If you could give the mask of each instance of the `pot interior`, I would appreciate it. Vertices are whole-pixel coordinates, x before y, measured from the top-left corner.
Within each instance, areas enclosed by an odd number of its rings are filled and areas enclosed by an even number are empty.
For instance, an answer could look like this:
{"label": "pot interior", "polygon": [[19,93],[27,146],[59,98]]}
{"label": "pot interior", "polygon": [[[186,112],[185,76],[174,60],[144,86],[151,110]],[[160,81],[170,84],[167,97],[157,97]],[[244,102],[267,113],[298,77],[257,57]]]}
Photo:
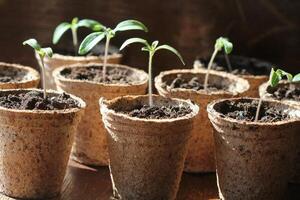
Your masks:
{"label": "pot interior", "polygon": [[19,67],[15,67],[9,64],[1,63],[0,66],[0,82],[2,83],[15,82],[19,82],[25,80],[29,80],[31,77],[27,70],[23,68]]}
{"label": "pot interior", "polygon": [[[238,77],[234,78],[227,76],[225,76],[211,72],[209,76],[208,83],[210,85],[214,85],[217,87],[219,91],[224,91],[232,93],[241,93],[247,90],[249,86],[245,80],[237,78]],[[190,80],[195,77],[197,77],[200,83],[204,83],[205,77],[205,73],[201,72],[182,72],[178,73],[170,73],[163,76],[162,79],[163,86],[170,86],[174,79],[175,79],[180,75],[183,79]]]}

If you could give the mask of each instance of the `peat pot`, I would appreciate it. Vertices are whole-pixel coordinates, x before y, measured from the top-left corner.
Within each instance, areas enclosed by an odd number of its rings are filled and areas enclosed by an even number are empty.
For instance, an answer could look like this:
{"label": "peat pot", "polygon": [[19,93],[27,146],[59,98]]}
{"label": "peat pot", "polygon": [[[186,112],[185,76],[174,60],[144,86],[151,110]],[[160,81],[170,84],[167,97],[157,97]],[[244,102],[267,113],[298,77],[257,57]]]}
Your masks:
{"label": "peat pot", "polygon": [[[200,82],[204,82],[206,70],[202,69],[194,70],[190,70],[173,70],[162,72],[155,79],[155,86],[160,95],[167,97],[185,99],[189,99],[198,104],[202,108],[206,108],[207,104],[214,100],[224,98],[237,96],[241,95],[249,89],[249,85],[247,81],[236,76],[223,72],[211,71],[209,79],[209,84],[215,84],[225,88],[224,89],[211,91],[198,90],[179,88],[174,88],[170,89],[169,85],[179,74],[184,79],[191,79],[197,76]],[[192,138],[189,145],[188,155],[185,161],[185,172],[215,172],[214,142],[213,138],[212,127],[205,110],[199,112],[195,119],[196,123],[192,131]]]}
{"label": "peat pot", "polygon": [[110,169],[114,195],[117,199],[128,200],[142,200],[140,199],[155,200],[161,199],[168,200],[175,200],[182,173],[189,140],[195,117],[199,110],[198,106],[188,101],[176,99],[171,99],[154,95],[154,105],[162,106],[171,105],[184,105],[190,108],[191,112],[183,116],[170,119],[152,119],[133,117],[127,114],[122,113],[123,111],[130,110],[136,106],[148,104],[148,96],[127,96],[113,99],[109,101],[105,100],[100,100],[101,110],[105,126],[108,131],[107,135],[110,160]]}
{"label": "peat pot", "polygon": [[73,94],[83,99],[87,105],[85,113],[78,127],[78,131],[75,138],[75,141],[72,153],[72,158],[78,162],[89,165],[102,166],[108,166],[108,156],[106,136],[99,110],[99,104],[98,102],[101,97],[108,99],[126,95],[132,95],[145,94],[147,87],[148,75],[143,71],[126,66],[125,65],[111,64],[107,67],[107,71],[115,69],[128,70],[129,75],[133,78],[134,81],[125,84],[96,82],[95,81],[66,78],[62,73],[73,68],[81,68],[81,69],[93,67],[94,68],[102,69],[102,64],[91,63],[86,65],[79,64],[64,66],[56,69],[53,73],[58,90]]}

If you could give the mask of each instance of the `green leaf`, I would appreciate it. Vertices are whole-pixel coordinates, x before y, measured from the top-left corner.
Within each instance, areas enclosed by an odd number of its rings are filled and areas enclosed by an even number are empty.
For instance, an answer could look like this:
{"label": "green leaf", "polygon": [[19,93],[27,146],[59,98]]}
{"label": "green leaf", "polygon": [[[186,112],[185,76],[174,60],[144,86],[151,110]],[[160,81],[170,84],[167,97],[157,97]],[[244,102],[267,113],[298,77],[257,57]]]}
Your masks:
{"label": "green leaf", "polygon": [[68,22],[64,22],[60,24],[56,27],[56,28],[53,35],[52,42],[53,44],[57,44],[60,39],[65,32],[69,29],[71,28],[71,24],[67,23]]}
{"label": "green leaf", "polygon": [[134,20],[126,20],[121,22],[114,28],[114,32],[120,31],[133,30],[142,30],[146,32],[148,32],[148,30],[146,26],[142,23],[140,21]]}
{"label": "green leaf", "polygon": [[298,74],[297,74],[293,77],[292,82],[299,82],[300,80],[300,73]]}
{"label": "green leaf", "polygon": [[106,32],[95,32],[90,34],[82,41],[82,43],[80,45],[78,54],[82,55],[87,53],[95,46],[106,36]]}
{"label": "green leaf", "polygon": [[277,72],[275,73],[279,73],[278,74],[281,78],[281,80],[283,76],[286,76],[288,80],[288,81],[292,81],[293,79],[293,78],[292,74],[291,74],[280,69],[279,69],[275,71]]}
{"label": "green leaf", "polygon": [[156,50],[158,50],[163,49],[168,50],[172,52],[179,57],[179,58],[183,64],[184,66],[185,64],[182,57],[178,51],[174,48],[168,45],[162,45],[156,48]]}
{"label": "green leaf", "polygon": [[32,38],[30,39],[29,39],[23,42],[23,45],[28,45],[32,47],[32,48],[36,50],[40,50],[41,48],[41,47],[38,43],[36,39]]}
{"label": "green leaf", "polygon": [[73,18],[71,22],[71,26],[73,26],[77,25],[78,21],[79,21],[78,17],[74,17],[76,18]]}
{"label": "green leaf", "polygon": [[53,56],[53,52],[51,48],[49,47],[45,47],[47,48],[41,48],[40,51],[43,51],[45,54],[46,55],[49,57],[52,57]]}
{"label": "green leaf", "polygon": [[231,53],[233,48],[233,44],[231,42],[230,43],[228,39],[223,37],[219,37],[216,41],[215,45],[215,49],[222,50],[220,49],[224,48],[226,54],[230,54]]}
{"label": "green leaf", "polygon": [[92,29],[94,31],[101,31],[105,29],[106,29],[106,27],[97,21],[95,20],[87,19],[83,19],[79,21],[77,25],[77,27],[84,27]]}
{"label": "green leaf", "polygon": [[120,50],[124,49],[125,47],[133,43],[141,43],[145,45],[145,47],[149,49],[150,51],[150,46],[146,40],[139,38],[130,38],[132,39],[128,39],[121,45]]}
{"label": "green leaf", "polygon": [[274,87],[278,84],[281,79],[281,77],[279,73],[275,72],[276,71],[272,68],[269,79],[269,82],[272,87]]}
{"label": "green leaf", "polygon": [[159,42],[160,41],[155,40],[157,41],[152,42],[151,48],[152,47],[154,50],[156,48]]}

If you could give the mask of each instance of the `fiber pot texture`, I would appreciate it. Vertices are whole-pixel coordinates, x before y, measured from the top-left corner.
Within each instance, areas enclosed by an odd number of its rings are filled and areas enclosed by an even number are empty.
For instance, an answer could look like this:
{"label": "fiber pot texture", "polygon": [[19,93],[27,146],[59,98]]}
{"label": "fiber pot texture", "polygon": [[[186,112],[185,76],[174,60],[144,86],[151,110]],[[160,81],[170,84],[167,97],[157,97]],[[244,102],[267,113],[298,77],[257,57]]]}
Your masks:
{"label": "fiber pot texture", "polygon": [[40,79],[39,73],[35,70],[30,67],[25,66],[18,64],[12,64],[1,62],[0,63],[0,70],[2,71],[11,68],[15,69],[20,70],[23,72],[24,72],[24,76],[23,80],[15,82],[0,82],[0,89],[12,89],[31,88],[35,88],[38,86]]}
{"label": "fiber pot texture", "polygon": [[271,123],[255,122],[248,122],[229,118],[221,113],[222,107],[226,102],[231,101],[241,102],[244,101],[250,102],[254,99],[249,98],[245,99],[228,99],[215,101],[209,104],[207,108],[210,119],[214,127],[214,134],[216,149],[217,177],[219,192],[220,199],[243,199],[247,200],[270,199],[274,200],[285,199],[284,195],[291,172],[291,167],[296,155],[295,149],[298,142],[295,138],[300,128],[300,111],[295,107],[275,101],[268,100],[264,102],[278,110],[282,110],[288,114],[291,118],[285,120]]}
{"label": "fiber pot texture", "polygon": [[154,96],[154,105],[184,104],[189,105],[192,110],[191,113],[183,117],[168,119],[142,119],[123,114],[116,111],[124,111],[141,104],[144,105],[148,104],[148,96],[127,96],[118,98],[108,101],[104,100],[100,100],[101,110],[105,126],[108,132],[107,136],[110,159],[110,168],[113,187],[114,197],[124,200],[139,200],[141,199],[154,200],[162,199],[167,200],[175,200],[183,169],[184,161],[187,152],[188,142],[191,136],[190,134],[194,123],[194,119],[199,110],[198,106],[188,101],[176,99],[170,99],[158,96]]}
{"label": "fiber pot texture", "polygon": [[[35,199],[37,198],[42,199],[57,196],[60,192],[67,166],[76,128],[85,107],[85,103],[80,99],[72,95],[70,96],[79,102],[80,108],[74,108],[63,110],[19,110],[0,107],[0,158],[1,162],[0,169],[0,192],[12,197],[18,198]],[[25,90],[2,90],[0,94],[16,94]],[[58,94],[55,92],[50,92],[49,95]]]}
{"label": "fiber pot texture", "polygon": [[72,153],[72,158],[77,161],[89,165],[104,166],[108,165],[108,155],[105,129],[100,114],[98,101],[102,97],[109,99],[130,94],[134,95],[145,94],[147,87],[148,75],[143,71],[132,68],[123,65],[111,64],[106,68],[125,68],[131,70],[133,75],[137,77],[137,82],[130,84],[132,85],[124,84],[107,84],[88,81],[69,79],[66,78],[61,75],[61,71],[70,67],[83,67],[96,66],[101,68],[102,64],[91,63],[84,65],[79,64],[68,66],[66,66],[56,69],[53,74],[58,90],[67,92],[81,97],[87,103],[86,111],[78,127],[78,128]]}
{"label": "fiber pot texture", "polygon": [[[56,89],[54,78],[53,79],[52,74],[53,70],[59,67],[66,65],[76,64],[76,63],[84,65],[84,64],[93,63],[103,63],[103,56],[71,56],[54,53],[52,57],[52,58],[45,57],[44,64],[45,62],[45,75],[47,80],[46,84],[46,88],[49,89]],[[119,54],[113,53],[115,54],[108,55],[107,62],[110,63],[115,64],[119,64],[123,55]],[[39,63],[39,57],[36,53],[36,58]]]}
{"label": "fiber pot texture", "polygon": [[[207,93],[203,90],[198,91],[189,89],[168,89],[167,86],[173,79],[177,77],[177,74],[181,74],[183,78],[199,77],[204,82],[206,70],[199,69],[197,70],[173,70],[162,72],[155,79],[155,86],[160,95],[167,97],[171,97],[185,99],[189,99],[198,104],[202,108],[206,108],[207,104],[213,100],[218,99],[242,95],[246,91],[249,89],[249,85],[247,81],[236,76],[223,72],[211,71],[209,79],[209,83],[214,83],[218,85],[223,85],[228,87],[227,91],[211,91]],[[192,138],[189,145],[188,155],[185,161],[185,172],[215,172],[214,142],[211,123],[208,118],[206,110],[201,111],[196,117],[196,124],[192,131]]]}
{"label": "fiber pot texture", "polygon": [[[298,155],[297,153],[298,157],[296,159],[295,168],[291,182],[296,183],[300,183],[300,148],[299,146],[297,147]],[[269,86],[268,82],[266,82],[259,87],[259,92],[261,97],[264,96],[264,99],[268,99],[279,100],[274,97],[268,92],[266,91],[270,91],[271,92],[273,88]],[[281,81],[277,86],[278,87],[284,87],[290,85],[292,85],[296,88],[300,88],[300,82],[288,83],[290,82],[285,81]],[[285,103],[288,104],[298,107],[299,111],[300,109],[300,102],[296,100],[288,99],[281,99],[280,101]],[[298,139],[298,144],[300,144],[300,133]]]}

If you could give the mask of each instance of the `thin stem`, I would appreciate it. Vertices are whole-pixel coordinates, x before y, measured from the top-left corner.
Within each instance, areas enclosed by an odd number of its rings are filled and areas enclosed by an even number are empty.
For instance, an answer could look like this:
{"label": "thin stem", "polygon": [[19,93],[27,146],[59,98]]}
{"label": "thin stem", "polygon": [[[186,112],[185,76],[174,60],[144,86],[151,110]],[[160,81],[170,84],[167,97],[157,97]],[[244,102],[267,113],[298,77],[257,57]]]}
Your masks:
{"label": "thin stem", "polygon": [[154,53],[154,52],[149,51],[149,55],[148,70],[149,79],[148,82],[148,88],[149,102],[149,106],[152,107],[153,105],[152,89],[152,60]]}
{"label": "thin stem", "polygon": [[46,94],[47,96],[46,89],[45,71],[44,68],[45,70],[44,63],[44,57],[40,55],[40,61],[41,65],[40,68],[41,66],[42,77],[42,81],[43,95],[44,99],[46,99]]}
{"label": "thin stem", "polygon": [[217,54],[220,49],[215,48],[215,49],[210,60],[208,65],[207,70],[205,77],[204,85],[204,89],[206,92],[208,85],[208,81],[210,70],[212,66],[214,60]]}
{"label": "thin stem", "polygon": [[231,63],[229,57],[225,51],[224,54],[225,59],[229,72],[232,72],[232,68]]}
{"label": "thin stem", "polygon": [[73,43],[74,49],[74,53],[76,57],[78,54],[77,50],[78,52],[78,42],[77,33],[77,29],[75,28],[71,28],[72,32]]}
{"label": "thin stem", "polygon": [[256,112],[255,119],[254,121],[257,122],[259,117],[260,112],[263,99],[263,95],[262,97],[260,97]]}
{"label": "thin stem", "polygon": [[107,35],[106,37],[105,50],[104,56],[103,67],[103,83],[106,79],[106,74],[107,58],[109,46],[109,43],[111,38]]}

